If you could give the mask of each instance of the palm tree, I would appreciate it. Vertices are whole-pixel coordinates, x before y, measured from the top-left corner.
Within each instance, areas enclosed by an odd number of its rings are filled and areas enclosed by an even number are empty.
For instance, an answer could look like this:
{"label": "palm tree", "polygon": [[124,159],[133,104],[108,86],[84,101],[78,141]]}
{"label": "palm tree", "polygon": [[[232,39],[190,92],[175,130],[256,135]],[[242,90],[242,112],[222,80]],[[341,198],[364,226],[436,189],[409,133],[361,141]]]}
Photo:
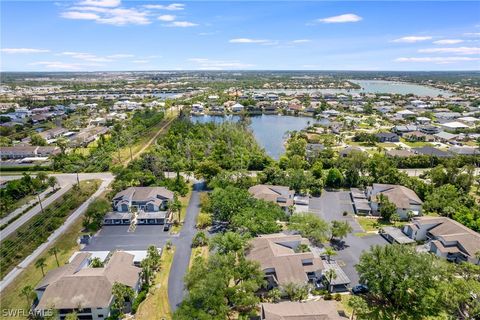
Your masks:
{"label": "palm tree", "polygon": [[53,176],[49,176],[47,180],[48,185],[54,190],[56,190],[55,187],[56,186],[58,182],[57,178]]}
{"label": "palm tree", "polygon": [[337,278],[337,275],[334,269],[330,269],[325,272],[325,277],[328,281],[329,286],[328,288],[328,292],[329,292],[333,291],[331,290],[333,286],[332,284],[332,280]]}
{"label": "palm tree", "polygon": [[327,255],[328,262],[330,262],[331,258],[331,256],[334,256],[338,253],[331,247],[326,247],[324,253],[326,255]]}
{"label": "palm tree", "polygon": [[44,270],[44,267],[48,266],[46,264],[46,258],[44,257],[39,258],[35,263],[35,266],[37,269],[40,268],[43,276],[45,276]]}
{"label": "palm tree", "polygon": [[478,259],[477,264],[480,265],[480,250],[475,252],[475,257]]}
{"label": "palm tree", "polygon": [[180,214],[182,207],[182,203],[179,201],[178,196],[178,195],[175,191],[173,200],[170,205],[170,210],[171,208],[172,212],[176,212],[178,216],[178,221],[180,224],[180,219],[181,219]]}
{"label": "palm tree", "polygon": [[32,294],[33,294],[33,290],[32,286],[28,285],[26,286],[25,286],[21,289],[20,296],[22,296],[26,298],[27,302],[27,306],[30,306],[31,302]]}
{"label": "palm tree", "polygon": [[54,255],[56,261],[57,267],[59,267],[59,263],[57,255],[59,251],[57,247],[53,246],[55,247],[51,247],[48,252],[49,254]]}

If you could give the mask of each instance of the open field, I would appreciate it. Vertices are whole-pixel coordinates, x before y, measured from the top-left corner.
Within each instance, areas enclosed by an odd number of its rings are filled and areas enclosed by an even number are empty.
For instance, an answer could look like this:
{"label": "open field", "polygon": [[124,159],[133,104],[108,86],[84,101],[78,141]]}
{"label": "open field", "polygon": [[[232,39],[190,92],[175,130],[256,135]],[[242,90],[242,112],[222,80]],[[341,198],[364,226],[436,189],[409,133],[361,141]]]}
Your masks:
{"label": "open field", "polygon": [[100,184],[100,180],[88,180],[80,182],[80,190],[72,188],[60,198],[44,209],[44,211],[38,214],[19,228],[2,242],[0,250],[2,260],[0,273],[2,278],[16,266],[20,262],[29,255],[40,245],[45,242],[52,233],[65,222],[72,212],[91,196],[98,188]]}
{"label": "open field", "polygon": [[151,287],[147,297],[140,305],[136,314],[136,319],[149,320],[163,320],[172,319],[168,298],[168,279],[175,251],[175,247],[169,250],[165,248],[162,254],[161,261],[161,269],[156,275],[153,286]]}

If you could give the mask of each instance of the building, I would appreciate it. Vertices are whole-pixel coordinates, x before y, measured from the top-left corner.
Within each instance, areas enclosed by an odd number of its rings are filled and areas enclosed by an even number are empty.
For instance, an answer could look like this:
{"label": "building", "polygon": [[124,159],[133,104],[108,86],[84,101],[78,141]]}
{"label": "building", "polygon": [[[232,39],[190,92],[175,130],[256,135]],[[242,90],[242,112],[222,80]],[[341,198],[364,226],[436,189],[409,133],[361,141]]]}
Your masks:
{"label": "building", "polygon": [[59,154],[61,151],[59,147],[53,146],[14,146],[10,147],[0,147],[0,155],[1,159],[21,159],[28,158],[45,157],[49,157],[53,155]]}
{"label": "building", "polygon": [[399,136],[396,134],[395,133],[383,132],[384,133],[379,133],[375,134],[375,136],[378,140],[380,142],[399,142],[400,140]]}
{"label": "building", "polygon": [[396,150],[398,149],[391,149],[393,150],[388,150],[385,152],[386,156],[391,157],[405,158],[410,157],[415,155],[415,153],[408,149],[402,149]]}
{"label": "building", "polygon": [[244,110],[244,106],[242,104],[238,103],[237,103],[232,106],[231,107],[232,112],[237,113],[242,112]]}
{"label": "building", "polygon": [[41,282],[34,288],[39,302],[34,309],[38,312],[43,312],[53,309],[58,311],[59,319],[64,319],[68,313],[76,312],[79,319],[88,319],[95,320],[106,319],[110,314],[110,309],[113,303],[112,286],[117,282],[127,286],[138,292],[141,285],[141,269],[133,264],[134,255],[120,251],[116,251],[108,257],[104,267],[96,268],[91,267],[92,253],[82,252],[76,255],[70,263],[48,272]]}
{"label": "building", "polygon": [[442,150],[433,147],[427,146],[423,146],[425,147],[413,148],[412,149],[416,154],[421,155],[425,155],[437,157],[441,158],[448,157],[452,157],[452,154]]}
{"label": "building", "polygon": [[271,202],[275,203],[281,207],[287,212],[294,203],[294,191],[286,186],[270,185],[256,185],[249,188],[248,191],[254,198]]}
{"label": "building", "polygon": [[412,223],[405,225],[403,231],[407,236],[414,240],[427,242],[426,246],[431,252],[452,262],[458,262],[467,261],[478,264],[478,258],[475,257],[476,252],[480,251],[480,234],[470,229],[456,221],[446,217],[432,217],[427,216],[423,217],[417,217],[413,219]]}
{"label": "building", "polygon": [[361,153],[363,152],[361,148],[354,146],[348,146],[343,149],[339,151],[339,156],[342,157],[348,157],[350,154],[355,153]]}
{"label": "building", "polygon": [[422,205],[423,203],[414,191],[403,186],[386,184],[373,184],[373,186],[366,189],[366,198],[370,200],[371,213],[374,215],[378,215],[381,207],[380,195],[387,197],[389,201],[395,205],[397,209],[397,213],[401,219],[407,219],[409,211],[414,215],[420,215],[422,210]]}
{"label": "building", "polygon": [[136,224],[164,224],[168,218],[169,214],[169,202],[173,200],[174,196],[173,192],[163,187],[130,187],[116,194],[112,201],[114,211],[107,214],[104,218],[104,224],[111,225],[118,225],[135,223]]}
{"label": "building", "polygon": [[296,302],[286,301],[278,303],[261,303],[260,320],[307,320],[309,319],[314,320],[334,320],[347,319],[340,316],[337,310],[337,305],[335,301],[330,301],[320,300],[318,301]]}
{"label": "building", "polygon": [[[279,233],[259,236],[251,240],[251,246],[246,255],[247,259],[259,262],[261,269],[265,272],[265,276],[269,288],[272,288],[290,283],[303,284],[321,279],[322,271],[324,269],[322,259],[317,255],[315,251],[310,250],[310,244],[308,240],[298,235],[290,235]],[[302,252],[305,250],[299,250],[301,246],[309,248],[307,252]]]}

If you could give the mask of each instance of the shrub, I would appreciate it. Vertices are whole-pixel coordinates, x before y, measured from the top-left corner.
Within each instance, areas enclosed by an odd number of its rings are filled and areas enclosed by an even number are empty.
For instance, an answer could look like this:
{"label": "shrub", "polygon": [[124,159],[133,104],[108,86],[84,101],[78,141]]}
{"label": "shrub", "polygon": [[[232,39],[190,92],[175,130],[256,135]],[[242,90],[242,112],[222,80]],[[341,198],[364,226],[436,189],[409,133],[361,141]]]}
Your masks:
{"label": "shrub", "polygon": [[342,299],[341,295],[338,293],[337,292],[334,296],[334,299],[337,301],[341,301]]}
{"label": "shrub", "polygon": [[332,295],[331,294],[327,292],[324,296],[323,295],[324,300],[332,300]]}
{"label": "shrub", "polygon": [[211,215],[207,213],[202,212],[198,215],[197,220],[197,228],[202,229],[204,229],[212,225],[212,217]]}
{"label": "shrub", "polygon": [[147,293],[147,292],[145,289],[144,291],[140,291],[139,293],[132,304],[132,311],[131,309],[132,314],[134,314],[136,313],[141,302],[142,302],[145,300]]}
{"label": "shrub", "polygon": [[204,246],[208,244],[208,240],[205,233],[202,231],[196,234],[192,241],[192,247],[197,247]]}

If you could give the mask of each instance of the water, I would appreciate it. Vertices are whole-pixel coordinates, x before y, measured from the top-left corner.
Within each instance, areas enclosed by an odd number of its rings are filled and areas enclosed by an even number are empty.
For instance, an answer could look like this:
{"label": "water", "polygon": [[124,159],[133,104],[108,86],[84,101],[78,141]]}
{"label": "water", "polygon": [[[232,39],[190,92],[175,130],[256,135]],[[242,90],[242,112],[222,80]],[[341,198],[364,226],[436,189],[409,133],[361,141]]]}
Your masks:
{"label": "water", "polygon": [[439,95],[446,97],[451,96],[451,92],[427,86],[412,83],[388,81],[382,80],[349,80],[352,82],[360,85],[363,89],[286,89],[257,89],[253,92],[264,94],[269,93],[283,93],[287,94],[306,93],[331,94],[348,94],[371,93],[409,94],[413,94],[421,97],[426,96],[435,97]]}
{"label": "water", "polygon": [[[265,150],[268,155],[277,160],[285,151],[284,143],[287,136],[287,131],[298,131],[305,128],[311,124],[318,123],[325,125],[329,125],[329,120],[322,118],[318,120],[310,117],[301,117],[277,115],[260,115],[251,117],[251,129],[257,141]],[[240,117],[232,115],[222,116],[217,116],[206,115],[202,116],[191,116],[192,121],[202,123],[210,122],[219,123],[226,121],[238,121]]]}

